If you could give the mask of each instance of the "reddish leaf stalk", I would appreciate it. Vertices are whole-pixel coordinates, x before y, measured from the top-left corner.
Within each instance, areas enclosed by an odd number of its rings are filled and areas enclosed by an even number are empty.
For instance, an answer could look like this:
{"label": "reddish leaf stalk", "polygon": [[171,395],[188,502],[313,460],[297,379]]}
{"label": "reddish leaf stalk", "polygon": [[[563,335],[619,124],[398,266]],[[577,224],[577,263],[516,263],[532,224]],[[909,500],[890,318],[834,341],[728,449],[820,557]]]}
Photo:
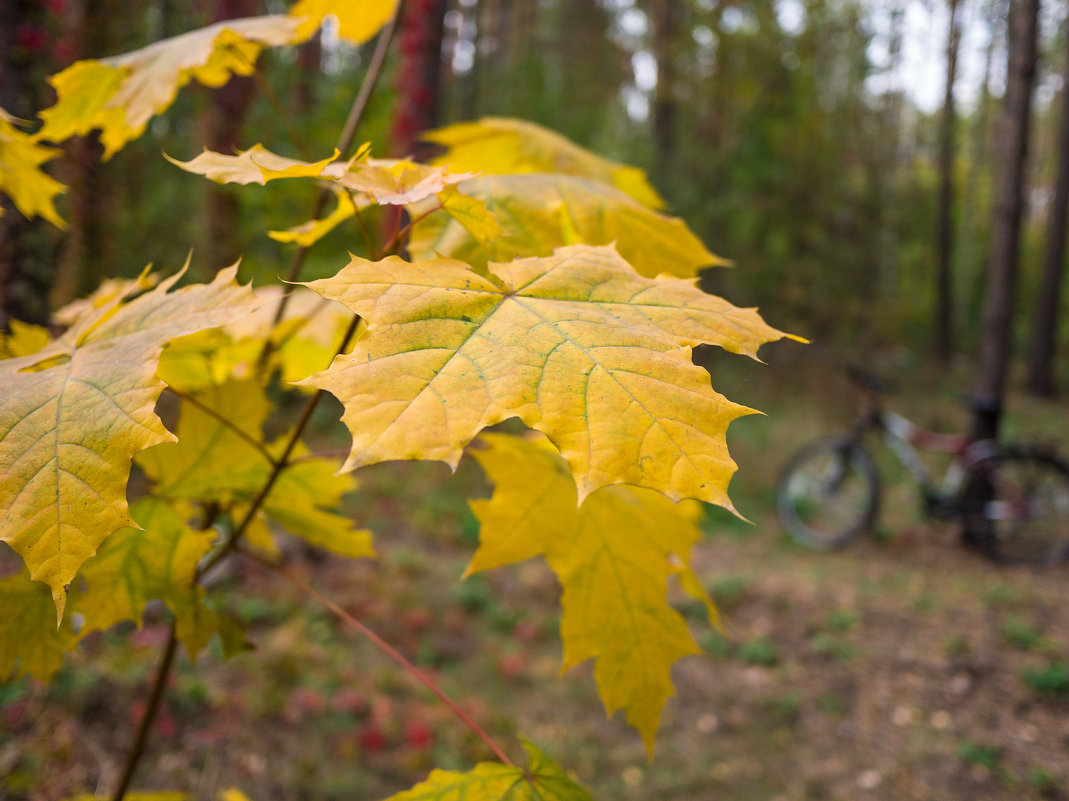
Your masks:
{"label": "reddish leaf stalk", "polygon": [[414,665],[402,654],[373,631],[329,598],[319,592],[285,568],[275,564],[250,551],[238,546],[237,552],[251,559],[267,569],[283,577],[303,592],[316,600],[342,621],[357,631],[424,685],[433,693],[473,732],[479,737],[504,765],[515,765],[493,739],[428,676]]}

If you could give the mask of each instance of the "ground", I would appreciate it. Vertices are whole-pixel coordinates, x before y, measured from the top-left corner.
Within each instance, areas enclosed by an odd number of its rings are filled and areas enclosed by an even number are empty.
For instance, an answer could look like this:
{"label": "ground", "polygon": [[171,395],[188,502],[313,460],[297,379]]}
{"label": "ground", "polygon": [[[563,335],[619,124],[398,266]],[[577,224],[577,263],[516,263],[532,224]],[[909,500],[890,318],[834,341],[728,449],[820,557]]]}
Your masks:
{"label": "ground", "polygon": [[[878,460],[890,486],[875,532],[832,554],[804,551],[781,534],[772,509],[776,472],[798,444],[849,422],[852,402],[846,383],[824,363],[772,357],[770,366],[731,364],[718,355],[710,360],[718,390],[770,414],[736,422],[730,440],[740,466],[732,496],[752,525],[710,509],[697,559],[701,574],[726,617],[727,636],[710,631],[697,607],[680,602],[707,654],[682,660],[674,672],[679,695],[666,708],[653,762],[621,715],[607,721],[586,666],[561,676],[556,582],[538,561],[459,582],[478,530],[463,498],[488,492],[476,465],[464,463],[456,476],[440,465],[384,465],[364,472],[353,514],[377,533],[378,562],[355,562],[295,549],[292,568],[415,660],[514,756],[524,735],[565,766],[600,799],[799,801],[806,799],[1069,799],[1069,610],[1065,566],[1039,570],[995,566],[961,546],[954,527],[922,520],[911,487],[884,457]],[[280,578],[249,564],[236,566],[212,588],[222,606],[244,621],[256,650],[227,660],[214,648],[193,668],[182,658],[134,786],[140,789],[180,789],[207,800],[236,785],[252,799],[378,799],[411,785],[433,767],[465,769],[492,756],[442,705],[358,636]],[[143,704],[167,626],[164,613],[153,609],[143,629],[124,628],[89,638],[49,688],[24,679],[0,689],[0,797],[51,799],[109,790]],[[967,377],[926,377],[897,356],[884,369],[909,380],[890,395],[893,407],[920,423],[952,432],[965,424],[951,389]],[[1008,430],[1051,440],[1064,425],[1066,406],[1013,398]]]}

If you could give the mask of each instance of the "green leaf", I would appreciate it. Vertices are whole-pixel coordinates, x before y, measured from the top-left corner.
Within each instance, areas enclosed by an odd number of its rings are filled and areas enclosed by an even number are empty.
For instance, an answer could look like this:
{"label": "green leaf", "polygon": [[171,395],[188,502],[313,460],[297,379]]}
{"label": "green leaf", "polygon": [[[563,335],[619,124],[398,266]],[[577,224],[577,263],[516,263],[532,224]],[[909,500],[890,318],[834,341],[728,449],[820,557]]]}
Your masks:
{"label": "green leaf", "polygon": [[732,508],[726,488],[736,466],[728,455],[725,434],[729,422],[751,411],[727,400],[710,388],[708,373],[691,362],[691,346],[704,342],[753,357],[761,344],[784,335],[765,324],[753,309],[741,309],[700,291],[692,280],[641,277],[611,248],[575,247],[559,249],[552,258],[531,258],[491,267],[498,278],[477,276],[465,263],[447,260],[412,263],[393,257],[374,263],[357,257],[334,277],[310,283],[309,287],[360,314],[369,325],[350,354],[337,357],[330,368],[300,383],[331,391],[346,407],[342,418],[354,439],[344,470],[391,459],[431,459],[457,465],[465,447],[480,430],[514,416],[547,434],[563,454],[576,477],[581,499],[603,485],[630,483],[655,489],[675,498],[692,497]]}
{"label": "green leaf", "polygon": [[656,213],[612,186],[581,177],[551,174],[527,174],[523,175],[489,175],[466,181],[458,187],[466,195],[483,201],[507,234],[486,242],[475,237],[462,223],[440,214],[430,214],[414,226],[409,249],[415,260],[429,259],[438,254],[464,261],[481,270],[490,262],[506,262],[518,257],[549,256],[556,247],[573,244],[605,245],[614,243],[621,255],[640,273],[650,278],[665,273],[691,278],[702,268],[728,264],[710,252],[682,220]]}
{"label": "green leaf", "polygon": [[30,579],[28,572],[24,570],[0,581],[0,681],[27,674],[44,683],[61,667],[63,654],[74,649],[76,641],[69,619],[63,619],[57,629],[55,611],[48,586]]}
{"label": "green leaf", "polygon": [[439,770],[432,771],[427,780],[408,790],[390,797],[387,801],[591,801],[591,796],[584,788],[572,780],[554,763],[533,745],[524,742],[529,764],[528,770],[499,763],[481,763],[467,773]]}
{"label": "green leaf", "polygon": [[471,451],[496,487],[491,499],[470,502],[480,525],[480,545],[466,574],[543,555],[562,583],[562,635],[565,669],[596,657],[594,675],[607,713],[624,708],[629,721],[641,733],[651,754],[661,712],[673,689],[671,667],[678,658],[700,652],[682,616],[669,605],[666,598],[669,576],[690,567],[690,551],[701,535],[694,523],[695,513],[686,502],[677,506],[658,492],[627,486],[601,488],[578,505],[575,484],[564,461],[544,440],[534,441],[513,436],[485,434]]}
{"label": "green leaf", "polygon": [[77,600],[76,608],[84,617],[84,632],[105,629],[122,620],[130,620],[140,624],[144,608],[149,599],[163,600],[180,618],[183,635],[192,659],[217,627],[210,619],[215,613],[193,611],[202,602],[203,590],[194,586],[195,571],[200,560],[211,547],[215,532],[191,530],[179,514],[163,500],[149,497],[136,502],[131,509],[132,518],[143,528],[123,528],[107,538],[95,556],[82,567],[81,574],[86,582],[86,592]]}
{"label": "green leaf", "polygon": [[154,406],[164,386],[154,373],[164,345],[175,337],[224,324],[251,312],[259,305],[249,289],[235,284],[236,266],[220,272],[211,284],[189,286],[170,293],[180,274],[133,300],[121,295],[104,306],[83,315],[69,331],[34,355],[0,361],[0,464],[5,465],[0,485],[0,538],[22,556],[35,579],[51,586],[58,614],[62,618],[68,584],[106,536],[131,523],[125,493],[133,455],[157,443],[175,439],[155,415]]}
{"label": "green leaf", "polygon": [[[240,520],[270,476],[272,465],[266,454],[248,440],[259,441],[270,406],[261,387],[251,382],[233,382],[205,389],[195,396],[199,405],[183,402],[177,430],[179,442],[160,445],[138,456],[138,464],[154,482],[156,495],[175,500],[215,501],[232,506],[232,515]],[[336,463],[322,459],[300,459],[282,472],[262,505],[263,512],[291,533],[315,545],[349,557],[373,556],[370,531],[356,529],[349,518],[332,510],[340,508],[343,495],[357,488],[352,475],[336,475]],[[280,437],[268,450],[273,457],[279,457],[289,436]],[[246,433],[244,437],[219,419],[227,419]],[[303,446],[296,447],[292,457],[300,458],[308,452]],[[263,540],[263,530],[255,530]]]}

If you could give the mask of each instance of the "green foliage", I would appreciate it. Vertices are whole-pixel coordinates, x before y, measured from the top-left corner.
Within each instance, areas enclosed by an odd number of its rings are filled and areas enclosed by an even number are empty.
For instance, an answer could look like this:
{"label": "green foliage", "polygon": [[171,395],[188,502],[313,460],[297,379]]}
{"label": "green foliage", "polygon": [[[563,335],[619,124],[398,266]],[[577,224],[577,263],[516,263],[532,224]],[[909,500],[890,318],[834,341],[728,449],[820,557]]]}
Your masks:
{"label": "green foliage", "polygon": [[1054,661],[1041,668],[1027,668],[1022,671],[1022,679],[1028,688],[1034,692],[1048,695],[1063,696],[1069,695],[1069,665],[1062,661]]}
{"label": "green foliage", "polygon": [[770,639],[766,637],[758,637],[741,644],[738,650],[738,658],[751,665],[774,666],[780,662],[779,650],[776,644]]}

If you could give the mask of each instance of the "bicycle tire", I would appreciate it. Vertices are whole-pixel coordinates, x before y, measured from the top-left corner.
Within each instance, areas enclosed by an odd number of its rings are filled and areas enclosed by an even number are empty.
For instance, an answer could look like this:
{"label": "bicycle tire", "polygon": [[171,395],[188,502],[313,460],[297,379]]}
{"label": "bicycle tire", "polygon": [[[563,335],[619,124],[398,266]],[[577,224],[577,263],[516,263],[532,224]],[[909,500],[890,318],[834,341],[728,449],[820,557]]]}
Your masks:
{"label": "bicycle tire", "polygon": [[871,459],[861,447],[845,438],[830,437],[817,440],[805,446],[790,459],[781,473],[777,488],[777,510],[784,529],[798,543],[817,550],[833,550],[841,547],[871,526],[877,514],[880,491],[879,476]]}
{"label": "bicycle tire", "polygon": [[1053,453],[1037,448],[1010,445],[974,467],[962,494],[966,539],[996,562],[1038,565],[1049,565],[1069,557],[1069,466]]}

